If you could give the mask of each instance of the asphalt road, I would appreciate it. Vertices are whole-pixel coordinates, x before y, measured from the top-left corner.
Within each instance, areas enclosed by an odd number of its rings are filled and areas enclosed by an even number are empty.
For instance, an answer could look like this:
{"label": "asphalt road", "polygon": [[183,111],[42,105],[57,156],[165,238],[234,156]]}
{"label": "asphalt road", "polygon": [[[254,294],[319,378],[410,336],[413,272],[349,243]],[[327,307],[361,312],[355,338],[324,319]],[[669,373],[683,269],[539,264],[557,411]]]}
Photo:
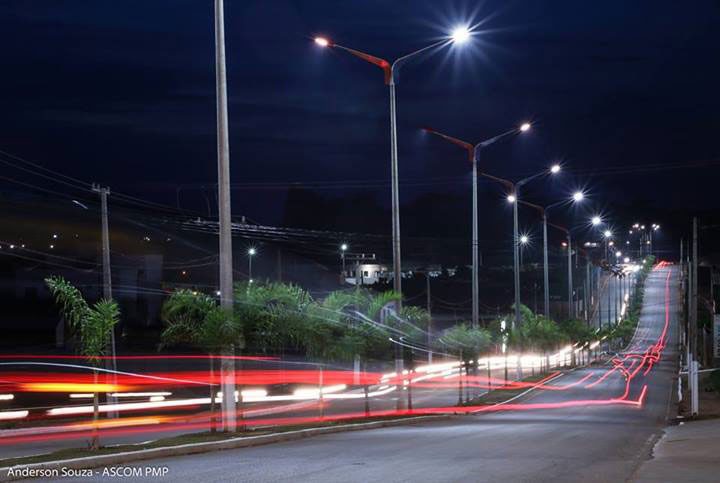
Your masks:
{"label": "asphalt road", "polygon": [[[450,421],[327,435],[298,441],[244,449],[152,461],[138,466],[168,466],[169,476],[154,481],[213,482],[227,481],[266,482],[290,481],[301,482],[507,481],[512,482],[572,481],[613,482],[631,479],[640,462],[646,459],[670,412],[675,368],[678,312],[677,270],[671,267],[652,272],[647,281],[642,317],[631,350],[643,350],[658,340],[668,317],[667,345],[658,364],[645,376],[640,372],[629,384],[628,400],[637,400],[646,385],[646,398],[642,407],[627,405],[605,405],[596,402],[621,397],[626,389],[625,378],[617,371],[589,389],[586,383],[597,380],[609,367],[592,367],[571,372],[553,381],[552,385],[566,390],[535,390],[519,402],[533,408],[528,410],[517,409],[458,418]],[[545,405],[566,404],[570,406],[550,409]]]}

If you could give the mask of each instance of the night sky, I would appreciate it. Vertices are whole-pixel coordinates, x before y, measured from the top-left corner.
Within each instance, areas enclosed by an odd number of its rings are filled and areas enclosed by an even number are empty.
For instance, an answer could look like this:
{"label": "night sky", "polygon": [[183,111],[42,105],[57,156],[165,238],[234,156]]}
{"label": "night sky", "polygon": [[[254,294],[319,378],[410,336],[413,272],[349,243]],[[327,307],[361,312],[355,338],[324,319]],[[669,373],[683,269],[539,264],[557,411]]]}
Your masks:
{"label": "night sky", "polygon": [[[689,210],[720,207],[716,180],[719,173],[720,4],[717,0],[671,1],[414,1],[226,0],[226,18],[234,211],[265,223],[282,223],[288,184],[303,181],[324,197],[373,197],[381,206],[389,204],[389,148],[387,92],[380,70],[340,51],[317,48],[312,36],[323,34],[340,43],[390,60],[435,41],[459,25],[478,25],[472,43],[447,48],[403,68],[398,87],[401,199],[405,203],[430,195],[469,197],[469,167],[461,151],[419,131],[426,124],[472,142],[485,139],[529,119],[536,124],[532,132],[492,147],[485,153],[481,169],[512,179],[535,172],[559,159],[568,170],[557,182],[540,182],[527,195],[544,204],[586,187],[594,210],[603,210],[611,216],[644,217],[643,208]],[[198,187],[216,182],[214,60],[211,0],[71,0],[7,0],[0,3],[0,44],[3,48],[0,78],[0,149],[78,178],[110,185],[115,190],[174,205],[179,184],[183,208],[205,209]],[[485,184],[482,210],[506,210],[498,189]],[[5,167],[2,173],[21,179],[22,174]],[[636,169],[644,165],[664,165],[658,170]],[[14,186],[0,180],[2,190]]]}

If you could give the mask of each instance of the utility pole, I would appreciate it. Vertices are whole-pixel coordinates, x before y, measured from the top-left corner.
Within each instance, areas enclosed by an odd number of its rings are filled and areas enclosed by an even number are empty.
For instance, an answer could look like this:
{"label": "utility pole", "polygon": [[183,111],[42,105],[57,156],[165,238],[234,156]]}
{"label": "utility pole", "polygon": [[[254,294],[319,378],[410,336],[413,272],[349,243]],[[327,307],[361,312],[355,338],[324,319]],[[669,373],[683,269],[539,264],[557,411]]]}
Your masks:
{"label": "utility pole", "polygon": [[432,364],[433,355],[431,346],[432,340],[431,341],[432,333],[432,303],[431,292],[430,273],[429,269],[426,269],[426,292],[427,296],[426,303],[426,308],[428,315],[427,340],[428,352],[428,364]]}
{"label": "utility pole", "polygon": [[[112,300],[112,288],[110,258],[109,230],[107,200],[110,190],[108,187],[101,187],[97,184],[93,184],[91,189],[99,194],[101,203],[102,252],[103,280],[103,297],[107,300]],[[111,355],[110,359],[106,359],[106,369],[113,371],[111,376],[114,384],[116,380],[116,369],[117,371],[116,359],[115,328],[110,331],[110,339],[108,343]],[[116,400],[108,393],[106,397],[108,403],[113,404]],[[109,417],[117,417],[117,412],[110,412]]]}
{"label": "utility pole", "polygon": [[571,236],[569,231],[567,232],[568,254],[568,311],[569,319],[572,319],[574,317],[573,296],[572,264],[572,241]]}
{"label": "utility pole", "polygon": [[518,222],[518,213],[519,187],[515,184],[514,189],[515,202],[513,204],[513,236],[514,290],[515,295],[514,308],[514,314],[515,316],[511,325],[513,331],[516,327],[520,327],[521,321],[520,298],[521,300],[520,289],[520,273],[519,252],[520,244]]}
{"label": "utility pole", "polygon": [[691,341],[691,357],[692,359],[691,368],[688,372],[689,379],[692,375],[691,394],[691,414],[696,416],[699,412],[698,389],[698,363],[697,361],[699,353],[697,343],[697,321],[698,289],[698,234],[697,217],[693,217],[693,242],[692,279],[691,283],[692,289],[690,316]]}
{"label": "utility pole", "polygon": [[[230,184],[230,173],[226,65],[225,55],[224,4],[223,0],[215,0],[214,19],[215,29],[217,127],[218,185],[219,241],[219,283],[221,307],[231,316],[233,308],[233,285],[232,238]],[[224,357],[222,361],[222,397],[223,430],[227,432],[235,432],[237,427],[235,396],[235,362],[233,357]],[[234,356],[234,346],[230,345],[227,355]]]}

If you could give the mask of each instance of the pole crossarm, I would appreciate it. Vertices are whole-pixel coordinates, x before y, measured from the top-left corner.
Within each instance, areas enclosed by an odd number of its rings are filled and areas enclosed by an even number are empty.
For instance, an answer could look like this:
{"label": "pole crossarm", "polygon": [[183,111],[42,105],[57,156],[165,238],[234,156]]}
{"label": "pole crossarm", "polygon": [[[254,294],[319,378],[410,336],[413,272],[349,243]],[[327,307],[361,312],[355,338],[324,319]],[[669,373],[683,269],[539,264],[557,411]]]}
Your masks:
{"label": "pole crossarm", "polygon": [[565,227],[549,222],[548,221],[548,225],[553,227],[564,232],[565,234],[569,236],[570,234],[570,230]]}
{"label": "pole crossarm", "polygon": [[545,208],[539,205],[529,202],[522,200],[518,200],[521,204],[532,208],[540,212],[541,216],[543,216],[546,214],[547,208]]}
{"label": "pole crossarm", "polygon": [[328,42],[328,46],[337,48],[345,51],[359,58],[379,67],[383,70],[385,84],[388,85],[395,82],[394,75],[395,70],[411,58],[428,50],[451,43],[452,41],[448,39],[444,39],[434,43],[405,55],[397,59],[391,63],[385,59],[351,48],[332,42]]}
{"label": "pole crossarm", "polygon": [[392,78],[392,65],[386,60],[361,51],[354,49],[335,43],[329,43],[329,46],[343,50],[359,58],[379,67],[383,70],[385,84],[389,84]]}
{"label": "pole crossarm", "polygon": [[516,184],[508,180],[498,177],[497,177],[486,172],[479,172],[480,175],[500,183],[507,187],[508,188],[514,193],[515,189]]}
{"label": "pole crossarm", "polygon": [[518,128],[514,128],[507,131],[484,141],[483,141],[478,145],[484,148],[491,145],[500,140],[510,135],[519,133],[521,130]]}
{"label": "pole crossarm", "polygon": [[477,146],[470,143],[451,136],[447,135],[429,127],[422,127],[423,131],[437,136],[464,149],[468,152],[470,162],[474,161],[474,154]]}

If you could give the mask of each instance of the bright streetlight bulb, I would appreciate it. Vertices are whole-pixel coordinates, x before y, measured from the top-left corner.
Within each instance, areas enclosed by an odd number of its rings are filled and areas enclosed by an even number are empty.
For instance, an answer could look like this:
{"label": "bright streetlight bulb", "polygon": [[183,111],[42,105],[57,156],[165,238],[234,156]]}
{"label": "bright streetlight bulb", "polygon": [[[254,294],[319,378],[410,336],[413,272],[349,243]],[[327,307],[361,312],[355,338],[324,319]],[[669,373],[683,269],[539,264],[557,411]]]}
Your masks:
{"label": "bright streetlight bulb", "polygon": [[343,252],[347,250],[348,249],[348,245],[345,243],[343,243],[340,247],[341,251],[343,251]]}
{"label": "bright streetlight bulb", "polygon": [[624,263],[626,263],[626,264],[630,262],[630,258],[629,257],[625,257],[624,259]]}
{"label": "bright streetlight bulb", "polygon": [[511,194],[507,196],[507,201],[510,203],[514,203],[516,200],[516,196],[512,194]]}
{"label": "bright streetlight bulb", "polygon": [[555,174],[559,172],[561,168],[559,164],[556,164],[551,167],[550,172],[553,174]]}
{"label": "bright streetlight bulb", "polygon": [[520,237],[520,243],[523,244],[527,244],[529,240],[528,236],[524,235]]}
{"label": "bright streetlight bulb", "polygon": [[621,257],[622,256],[622,252],[621,251],[617,251],[615,254],[617,258]]}
{"label": "bright streetlight bulb", "polygon": [[329,40],[323,37],[315,37],[314,42],[318,45],[322,47],[328,47],[330,44]]}
{"label": "bright streetlight bulb", "polygon": [[602,223],[602,221],[601,217],[597,216],[593,216],[591,220],[592,225],[598,225]]}
{"label": "bright streetlight bulb", "polygon": [[452,31],[451,37],[452,41],[458,44],[461,44],[465,42],[469,39],[471,35],[469,30],[465,27],[458,27]]}
{"label": "bright streetlight bulb", "polygon": [[529,130],[531,128],[531,124],[527,122],[521,125],[519,129],[520,129],[521,132],[525,132]]}
{"label": "bright streetlight bulb", "polygon": [[256,249],[254,248],[250,248],[247,253],[249,254],[247,255],[254,256],[256,253]]}
{"label": "bright streetlight bulb", "polygon": [[606,230],[604,233],[604,235],[607,239],[608,238],[612,236],[612,232],[610,230]]}
{"label": "bright streetlight bulb", "polygon": [[582,201],[584,198],[584,193],[583,193],[579,191],[573,194],[573,200],[577,202]]}

